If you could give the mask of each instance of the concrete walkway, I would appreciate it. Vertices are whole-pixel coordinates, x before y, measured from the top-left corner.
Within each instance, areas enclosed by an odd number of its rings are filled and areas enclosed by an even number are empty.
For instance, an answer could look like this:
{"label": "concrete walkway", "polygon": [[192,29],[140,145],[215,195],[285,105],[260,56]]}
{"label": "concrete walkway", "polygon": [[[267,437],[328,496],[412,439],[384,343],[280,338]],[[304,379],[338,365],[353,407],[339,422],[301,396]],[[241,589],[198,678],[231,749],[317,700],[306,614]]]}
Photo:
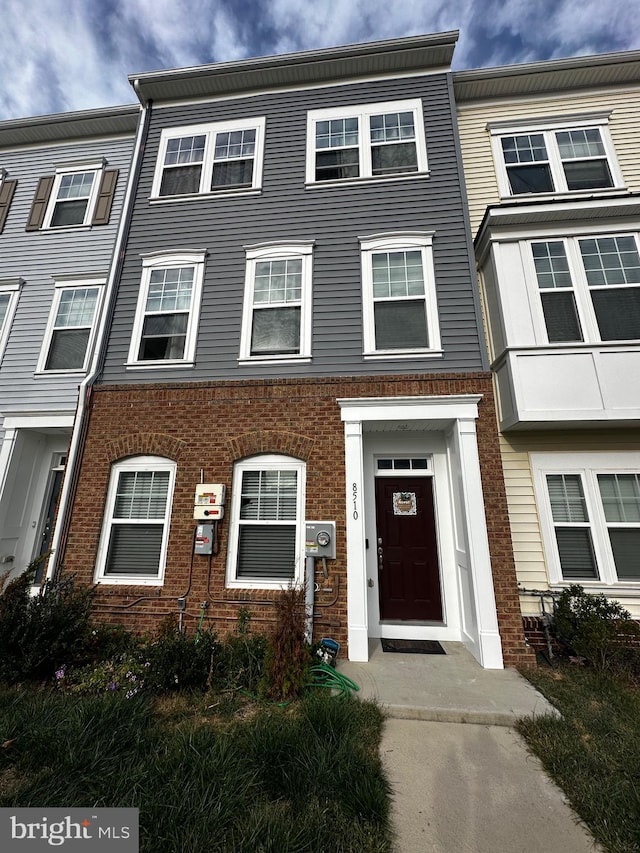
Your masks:
{"label": "concrete walkway", "polygon": [[370,662],[363,664],[340,661],[337,669],[360,685],[359,697],[377,701],[387,713],[380,754],[393,791],[393,821],[397,837],[397,853],[568,853],[591,853],[599,849],[568,805],[563,794],[548,777],[512,727],[517,718],[534,714],[559,713],[523,678],[514,670],[484,670],[460,643],[443,643],[446,655],[383,653],[378,640],[370,642]]}

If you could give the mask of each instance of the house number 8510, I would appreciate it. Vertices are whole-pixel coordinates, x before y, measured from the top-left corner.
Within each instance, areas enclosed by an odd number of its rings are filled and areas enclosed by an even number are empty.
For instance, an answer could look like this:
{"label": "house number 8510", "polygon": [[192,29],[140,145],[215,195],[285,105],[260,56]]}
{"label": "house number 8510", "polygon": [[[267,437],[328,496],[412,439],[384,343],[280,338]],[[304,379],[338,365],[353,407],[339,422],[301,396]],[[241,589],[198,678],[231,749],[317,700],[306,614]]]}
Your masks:
{"label": "house number 8510", "polygon": [[358,495],[358,487],[357,483],[353,483],[352,487],[353,509],[353,519],[356,520],[358,519],[357,503]]}

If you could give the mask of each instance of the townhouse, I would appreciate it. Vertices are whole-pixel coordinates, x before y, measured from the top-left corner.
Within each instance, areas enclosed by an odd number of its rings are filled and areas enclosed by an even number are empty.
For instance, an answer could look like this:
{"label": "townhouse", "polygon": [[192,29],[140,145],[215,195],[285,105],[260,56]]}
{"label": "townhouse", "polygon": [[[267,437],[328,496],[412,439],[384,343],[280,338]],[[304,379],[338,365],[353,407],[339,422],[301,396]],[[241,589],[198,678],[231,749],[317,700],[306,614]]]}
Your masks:
{"label": "townhouse", "polygon": [[[0,122],[0,569],[12,576],[23,571],[32,560],[51,551],[54,521],[80,388],[90,370],[103,320],[104,296],[121,214],[140,108],[130,106]],[[43,576],[45,563],[40,562],[38,581]]]}
{"label": "townhouse", "polygon": [[575,583],[620,601],[640,618],[640,442],[637,429],[640,416],[640,134],[640,52],[626,52],[456,73],[454,84],[471,219],[493,370],[509,511],[522,610],[529,634],[535,638],[542,606],[550,607],[543,593]]}
{"label": "townhouse", "polygon": [[493,397],[475,279],[472,242],[463,189],[450,64],[458,33],[447,33],[132,76],[130,80],[142,106],[136,181],[101,369],[76,428],[65,518],[49,571],[68,571],[98,588],[95,607],[101,618],[143,630],[172,615],[190,632],[200,623],[219,631],[233,630],[243,609],[259,628],[273,621],[273,599],[283,585],[306,584],[311,632],[336,638],[352,660],[368,660],[370,641],[380,637],[462,641],[486,668],[529,661],[519,609]]}

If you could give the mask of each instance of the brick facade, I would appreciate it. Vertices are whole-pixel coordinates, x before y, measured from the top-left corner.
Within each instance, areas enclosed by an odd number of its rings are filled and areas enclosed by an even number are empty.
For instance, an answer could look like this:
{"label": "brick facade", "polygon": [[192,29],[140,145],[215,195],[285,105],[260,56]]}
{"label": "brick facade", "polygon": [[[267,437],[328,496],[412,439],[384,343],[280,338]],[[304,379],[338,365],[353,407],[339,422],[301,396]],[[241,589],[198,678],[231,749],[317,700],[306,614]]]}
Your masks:
{"label": "brick facade", "polygon": [[178,597],[186,597],[185,626],[192,632],[200,618],[202,603],[207,602],[204,625],[222,633],[234,628],[240,607],[249,608],[255,628],[266,628],[273,619],[272,591],[225,589],[228,519],[220,523],[219,554],[211,558],[193,554],[193,494],[197,482],[221,482],[231,486],[234,462],[257,453],[287,454],[307,462],[306,517],[336,520],[337,558],[331,562],[328,582],[318,573],[319,591],[316,598],[315,636],[332,635],[346,648],[347,626],[344,449],[344,428],[336,398],[481,394],[477,434],[498,616],[505,665],[531,664],[532,654],[525,644],[517,590],[490,374],[478,373],[445,375],[401,375],[393,377],[338,377],[319,380],[279,379],[187,384],[96,386],[92,393],[88,428],[71,521],[62,557],[64,572],[74,572],[80,582],[92,584],[111,464],[129,456],[144,454],[165,456],[178,462],[164,584],[160,587],[100,585],[96,599],[96,614],[101,620],[123,624],[138,631],[153,630],[166,615],[178,613]]}

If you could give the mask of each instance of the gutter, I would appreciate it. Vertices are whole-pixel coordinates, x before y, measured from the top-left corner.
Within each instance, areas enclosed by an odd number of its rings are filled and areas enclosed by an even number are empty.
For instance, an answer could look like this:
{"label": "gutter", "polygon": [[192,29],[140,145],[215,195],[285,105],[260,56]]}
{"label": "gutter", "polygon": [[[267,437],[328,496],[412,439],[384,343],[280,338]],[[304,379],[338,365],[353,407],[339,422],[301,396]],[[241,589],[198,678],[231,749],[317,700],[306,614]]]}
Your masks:
{"label": "gutter", "polygon": [[[79,386],[78,403],[67,461],[65,476],[61,492],[56,524],[51,544],[51,554],[48,561],[45,580],[50,581],[58,577],[61,570],[59,555],[64,552],[70,527],[70,513],[79,480],[80,462],[89,423],[89,405],[92,387],[101,372],[106,354],[108,335],[114,315],[117,289],[116,285],[119,280],[124,260],[124,251],[129,233],[133,210],[133,198],[140,173],[151,118],[152,104],[150,100],[141,108],[142,112],[135,142],[128,182],[123,203],[122,214],[116,238],[108,280],[103,317],[94,349],[90,370]],[[141,100],[136,81],[131,82]]]}

